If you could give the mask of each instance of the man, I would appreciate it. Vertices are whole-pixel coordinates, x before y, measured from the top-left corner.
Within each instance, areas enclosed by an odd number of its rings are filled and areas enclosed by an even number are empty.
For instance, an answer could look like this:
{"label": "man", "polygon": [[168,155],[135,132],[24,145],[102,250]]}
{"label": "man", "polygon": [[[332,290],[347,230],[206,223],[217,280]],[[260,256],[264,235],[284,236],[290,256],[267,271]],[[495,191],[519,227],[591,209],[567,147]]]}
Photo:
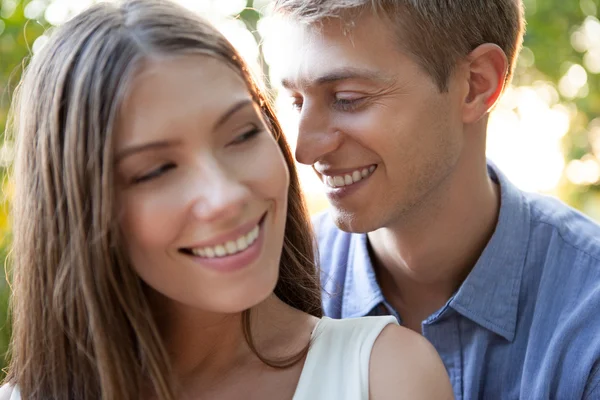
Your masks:
{"label": "man", "polygon": [[299,132],[296,155],[298,161],[312,166],[323,182],[332,209],[315,219],[323,272],[326,315],[336,318],[383,314],[394,314],[403,325],[421,333],[436,347],[448,370],[457,399],[600,399],[600,227],[557,200],[520,191],[484,156],[488,115],[511,78],[524,30],[522,3],[516,0],[344,0],[276,0],[275,11],[287,21],[286,31],[278,34],[288,43],[280,49],[284,65],[279,66],[283,84],[299,112]]}

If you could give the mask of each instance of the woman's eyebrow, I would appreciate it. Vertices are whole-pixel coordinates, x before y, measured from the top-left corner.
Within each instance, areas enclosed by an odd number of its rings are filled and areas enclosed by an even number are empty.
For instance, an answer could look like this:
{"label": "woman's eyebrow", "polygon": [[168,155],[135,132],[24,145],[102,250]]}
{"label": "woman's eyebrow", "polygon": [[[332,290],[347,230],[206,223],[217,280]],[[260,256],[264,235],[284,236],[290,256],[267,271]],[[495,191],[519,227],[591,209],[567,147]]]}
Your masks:
{"label": "woman's eyebrow", "polygon": [[[166,140],[159,141],[156,141],[130,146],[118,152],[115,159],[117,164],[125,158],[134,154],[145,151],[161,149],[171,147],[177,145],[180,141]],[[248,106],[254,104],[253,100],[249,98],[238,101],[234,104],[222,114],[213,126],[213,130],[216,130],[228,121],[233,116],[238,112]]]}
{"label": "woman's eyebrow", "polygon": [[172,147],[180,143],[179,141],[169,140],[164,140],[160,141],[157,141],[145,143],[138,145],[134,145],[126,148],[117,153],[115,160],[117,164],[118,163],[127,157],[140,152],[165,148]]}
{"label": "woman's eyebrow", "polygon": [[217,130],[220,127],[224,124],[234,115],[239,111],[244,108],[250,105],[254,104],[253,99],[247,98],[237,102],[226,111],[216,122],[213,127],[213,131]]}

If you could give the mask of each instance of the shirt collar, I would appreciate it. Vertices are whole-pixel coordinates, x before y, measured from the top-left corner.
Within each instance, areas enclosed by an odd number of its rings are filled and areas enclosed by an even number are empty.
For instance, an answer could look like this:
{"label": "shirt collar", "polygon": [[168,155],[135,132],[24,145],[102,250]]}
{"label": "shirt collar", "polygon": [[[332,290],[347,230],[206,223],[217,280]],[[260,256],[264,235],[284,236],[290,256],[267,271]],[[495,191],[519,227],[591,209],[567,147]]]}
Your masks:
{"label": "shirt collar", "polygon": [[348,263],[348,269],[345,278],[344,289],[341,313],[341,318],[348,318],[364,316],[370,313],[376,306],[384,301],[384,297],[378,284],[375,272],[373,268],[368,249],[367,234],[353,234],[351,237],[351,245],[349,246]]}
{"label": "shirt collar", "polygon": [[[498,222],[494,233],[472,271],[448,304],[453,309],[483,327],[501,336],[510,341],[514,339],[517,322],[519,294],[530,234],[530,208],[522,194],[498,169],[493,163],[488,162],[488,172],[491,178],[499,184],[501,195],[501,202]],[[353,234],[351,238],[352,242],[348,253],[348,268],[345,280],[341,314],[342,318],[354,317],[367,315],[376,306],[385,300],[379,287],[369,254],[366,234]]]}
{"label": "shirt collar", "polygon": [[520,289],[531,229],[530,208],[522,194],[492,163],[488,162],[488,172],[491,178],[499,184],[501,195],[501,204],[496,229],[475,266],[449,303],[450,307],[480,325],[510,341],[514,340],[518,314],[518,305]]}

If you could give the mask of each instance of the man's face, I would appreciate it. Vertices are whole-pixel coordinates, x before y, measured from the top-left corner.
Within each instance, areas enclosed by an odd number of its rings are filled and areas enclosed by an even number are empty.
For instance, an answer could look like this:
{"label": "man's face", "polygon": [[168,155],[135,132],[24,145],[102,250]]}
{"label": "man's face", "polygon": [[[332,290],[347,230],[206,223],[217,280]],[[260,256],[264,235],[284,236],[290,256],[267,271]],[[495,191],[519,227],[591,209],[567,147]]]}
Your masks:
{"label": "man's face", "polygon": [[414,60],[402,51],[395,30],[388,23],[368,13],[355,20],[353,30],[345,31],[340,20],[329,20],[314,26],[291,23],[285,36],[288,53],[282,54],[283,63],[280,67],[282,82],[299,114],[299,126],[296,158],[301,163],[311,165],[323,183],[337,225],[345,231],[366,232],[393,225],[408,214],[416,214],[421,205],[441,192],[440,188],[452,173],[463,149],[463,126],[460,107],[469,90],[455,78],[450,79],[448,92],[441,93],[433,80]]}

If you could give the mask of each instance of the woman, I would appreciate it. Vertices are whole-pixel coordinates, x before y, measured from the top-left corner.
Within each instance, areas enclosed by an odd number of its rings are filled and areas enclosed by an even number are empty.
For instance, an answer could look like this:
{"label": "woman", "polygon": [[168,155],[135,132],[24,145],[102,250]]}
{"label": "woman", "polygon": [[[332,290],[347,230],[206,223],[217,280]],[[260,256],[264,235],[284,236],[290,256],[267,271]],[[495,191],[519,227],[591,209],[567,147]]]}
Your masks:
{"label": "woman", "polygon": [[17,123],[16,197],[14,201],[13,343],[8,377],[0,399],[155,399],[335,399],[450,398],[449,382],[434,350],[419,337],[393,324],[388,317],[340,321],[321,319],[319,288],[309,225],[291,154],[272,110],[248,74],[247,68],[231,45],[208,24],[167,1],[132,0],[119,5],[97,4],[57,29],[44,49],[32,59],[20,88]]}

